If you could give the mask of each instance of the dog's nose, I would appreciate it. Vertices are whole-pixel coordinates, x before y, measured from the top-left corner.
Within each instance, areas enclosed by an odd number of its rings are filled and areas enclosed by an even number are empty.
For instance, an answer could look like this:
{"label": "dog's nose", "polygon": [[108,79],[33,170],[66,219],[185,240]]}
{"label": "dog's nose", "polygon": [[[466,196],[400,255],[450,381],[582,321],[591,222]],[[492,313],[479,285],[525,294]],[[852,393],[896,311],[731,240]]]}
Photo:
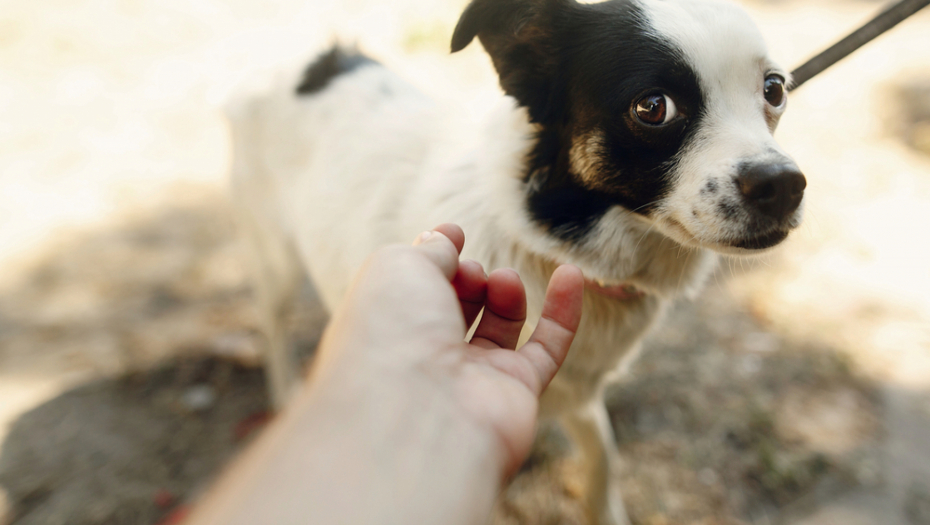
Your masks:
{"label": "dog's nose", "polygon": [[765,215],[778,219],[783,219],[796,210],[801,203],[806,185],[806,180],[803,174],[792,164],[753,164],[741,168],[736,180],[742,195],[747,203]]}

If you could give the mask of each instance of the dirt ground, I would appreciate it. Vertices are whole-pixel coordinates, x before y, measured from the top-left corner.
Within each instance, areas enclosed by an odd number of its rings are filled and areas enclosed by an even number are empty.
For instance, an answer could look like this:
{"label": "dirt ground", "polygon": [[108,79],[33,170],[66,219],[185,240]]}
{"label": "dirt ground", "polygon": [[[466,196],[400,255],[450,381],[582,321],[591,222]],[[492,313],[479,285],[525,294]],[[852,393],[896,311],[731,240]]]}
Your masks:
{"label": "dirt ground", "polygon": [[[0,524],[176,524],[212,477],[269,419],[258,356],[262,342],[225,185],[229,143],[215,102],[241,73],[297,57],[332,33],[350,35],[429,93],[478,105],[493,93],[494,79],[478,48],[450,58],[442,52],[462,2],[325,2],[221,0],[43,0],[1,3],[0,21],[0,326]],[[930,12],[924,12],[794,93],[777,137],[803,168],[809,181],[806,223],[781,249],[761,260],[726,260],[698,299],[680,304],[651,338],[628,379],[611,390],[607,399],[621,452],[624,500],[635,525],[707,524],[930,525],[930,241]],[[499,524],[582,524],[573,452],[558,428],[545,427],[535,454],[507,490],[492,520]],[[841,0],[814,2],[746,2],[779,59],[792,66],[873,15],[879,3]],[[309,287],[294,322],[294,345],[310,356],[326,320]]]}

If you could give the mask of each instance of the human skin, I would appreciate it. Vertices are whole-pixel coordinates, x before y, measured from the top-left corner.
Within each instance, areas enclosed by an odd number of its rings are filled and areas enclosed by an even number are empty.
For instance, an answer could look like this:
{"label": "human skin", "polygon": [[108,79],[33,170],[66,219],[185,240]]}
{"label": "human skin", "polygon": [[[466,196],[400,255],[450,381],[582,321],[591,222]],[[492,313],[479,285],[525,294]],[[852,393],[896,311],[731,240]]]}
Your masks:
{"label": "human skin", "polygon": [[[479,263],[459,260],[465,234],[455,225],[442,225],[419,236],[412,246],[390,246],[370,256],[324,334],[309,380],[284,411],[213,489],[191,518],[192,524],[348,524],[447,525],[484,523],[502,484],[523,462],[533,441],[539,397],[565,358],[581,318],[583,279],[580,269],[568,265],[558,268],[551,278],[541,319],[528,343],[514,350],[526,316],[525,291],[515,271],[499,269],[486,276]],[[484,307],[484,313],[470,341],[465,341],[466,331]]]}

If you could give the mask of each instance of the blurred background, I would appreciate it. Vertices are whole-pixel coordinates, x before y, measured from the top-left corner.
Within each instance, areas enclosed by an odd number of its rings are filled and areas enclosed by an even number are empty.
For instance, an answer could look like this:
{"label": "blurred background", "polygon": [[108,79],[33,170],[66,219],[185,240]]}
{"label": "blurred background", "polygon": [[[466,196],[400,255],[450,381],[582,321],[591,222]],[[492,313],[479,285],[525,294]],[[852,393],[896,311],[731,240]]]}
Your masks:
{"label": "blurred background", "polygon": [[[260,334],[226,187],[231,148],[220,104],[231,88],[284,64],[309,60],[333,38],[355,43],[443,102],[479,106],[498,93],[495,76],[479,45],[451,57],[446,49],[464,0],[33,0],[0,2],[0,524],[175,524],[220,467],[269,418],[259,364]],[[925,10],[794,92],[776,137],[800,164],[809,181],[805,224],[776,252],[758,260],[727,259],[698,300],[681,304],[651,338],[630,379],[611,391],[608,402],[622,453],[624,498],[634,524],[930,524],[930,10]],[[875,15],[883,3],[861,0],[743,0],[781,63],[791,69]],[[507,491],[492,520],[502,524],[582,523],[571,454],[557,429],[545,429],[541,447]],[[293,323],[296,346],[311,354],[326,318],[309,289]]]}

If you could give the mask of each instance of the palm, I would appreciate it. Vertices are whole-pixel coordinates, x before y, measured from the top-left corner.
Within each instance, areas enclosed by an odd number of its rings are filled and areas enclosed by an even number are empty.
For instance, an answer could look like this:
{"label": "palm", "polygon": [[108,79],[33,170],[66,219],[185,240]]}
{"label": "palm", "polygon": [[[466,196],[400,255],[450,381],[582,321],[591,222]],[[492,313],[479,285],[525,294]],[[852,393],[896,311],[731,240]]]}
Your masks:
{"label": "palm", "polygon": [[[483,312],[470,342],[465,343],[459,375],[458,403],[472,417],[492,428],[504,444],[510,456],[509,470],[515,469],[528,452],[532,443],[539,397],[562,363],[580,322],[583,279],[578,268],[562,267],[554,273],[546,297],[541,319],[529,341],[518,349],[516,348],[526,317],[526,300],[524,288],[517,273],[508,269],[496,270],[486,277],[477,263],[467,261],[460,264],[453,282],[461,307],[466,326],[471,326],[479,314]],[[460,250],[461,244],[453,232],[444,232]]]}
{"label": "palm", "polygon": [[[340,355],[320,353],[315,364],[318,381],[327,370],[336,375],[338,369],[355,378],[364,376],[358,367],[365,363],[376,363],[377,376],[401,377],[404,382],[425,380],[419,393],[432,401],[451,402],[444,407],[493,432],[503,446],[508,473],[517,468],[532,444],[539,397],[563,362],[580,321],[583,286],[581,271],[573,266],[561,266],[552,275],[539,322],[528,343],[515,349],[526,318],[526,293],[517,272],[502,268],[486,276],[478,262],[457,260],[464,243],[464,234],[457,226],[445,225],[435,228],[447,238],[425,242],[415,248],[397,247],[383,250],[371,258],[355,284],[347,302],[355,306],[337,313],[331,324],[325,346],[349,349]],[[466,330],[482,314],[469,343],[462,340]],[[376,348],[378,353],[353,359],[353,352]],[[451,281],[454,294],[443,282]]]}

